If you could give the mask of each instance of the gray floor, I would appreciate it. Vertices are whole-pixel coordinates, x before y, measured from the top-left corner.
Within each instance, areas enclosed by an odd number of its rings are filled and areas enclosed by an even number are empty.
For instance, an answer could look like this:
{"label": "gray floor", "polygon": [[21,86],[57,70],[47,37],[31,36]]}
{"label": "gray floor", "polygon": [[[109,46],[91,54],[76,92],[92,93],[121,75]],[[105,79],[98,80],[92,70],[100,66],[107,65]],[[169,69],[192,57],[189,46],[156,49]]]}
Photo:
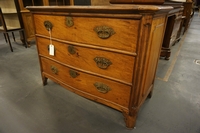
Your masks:
{"label": "gray floor", "polygon": [[135,129],[131,130],[126,129],[123,119],[122,113],[110,108],[78,96],[64,89],[51,81],[49,81],[47,86],[42,86],[40,71],[36,50],[36,46],[34,45],[27,49],[22,46],[18,39],[17,43],[13,42],[14,52],[11,52],[2,35],[0,35],[0,133],[200,133],[200,66],[194,63],[194,59],[200,59],[200,17],[196,14],[195,14],[188,30],[182,38],[180,42],[173,47],[173,53],[171,58],[168,62],[160,58],[159,62],[154,90],[153,97],[145,102],[139,112]]}

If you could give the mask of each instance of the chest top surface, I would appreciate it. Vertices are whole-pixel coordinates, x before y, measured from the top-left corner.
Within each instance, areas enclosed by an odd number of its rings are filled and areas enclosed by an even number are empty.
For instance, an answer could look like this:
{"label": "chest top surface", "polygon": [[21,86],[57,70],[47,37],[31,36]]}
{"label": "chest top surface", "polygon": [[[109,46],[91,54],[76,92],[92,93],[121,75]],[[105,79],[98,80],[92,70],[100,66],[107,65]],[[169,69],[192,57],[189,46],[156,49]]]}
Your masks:
{"label": "chest top surface", "polygon": [[38,13],[41,12],[47,12],[56,13],[61,12],[82,13],[94,13],[92,14],[100,13],[111,14],[109,13],[116,14],[121,14],[119,13],[126,14],[124,13],[130,14],[147,13],[152,13],[167,12],[174,8],[170,6],[148,5],[131,5],[127,4],[127,5],[122,4],[124,5],[117,4],[117,5],[99,6],[27,6],[26,8],[30,10],[32,12]]}

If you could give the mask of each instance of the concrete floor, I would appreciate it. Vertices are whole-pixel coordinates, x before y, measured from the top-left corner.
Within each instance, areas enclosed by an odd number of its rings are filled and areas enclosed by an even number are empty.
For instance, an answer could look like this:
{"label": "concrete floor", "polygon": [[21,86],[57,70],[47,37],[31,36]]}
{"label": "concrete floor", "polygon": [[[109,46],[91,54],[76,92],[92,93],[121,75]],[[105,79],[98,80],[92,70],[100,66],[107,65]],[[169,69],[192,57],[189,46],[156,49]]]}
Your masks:
{"label": "concrete floor", "polygon": [[122,113],[110,108],[83,98],[70,92],[49,80],[48,85],[43,87],[42,83],[36,49],[36,46],[34,45],[27,49],[22,46],[18,39],[17,43],[13,42],[14,53],[11,52],[2,35],[0,35],[0,133],[200,133],[200,66],[194,63],[194,59],[200,59],[200,17],[196,14],[195,14],[188,30],[182,37],[181,41],[173,47],[173,53],[171,59],[167,61],[160,58],[159,62],[154,90],[153,97],[145,102],[139,112],[136,124],[136,128],[132,130],[128,130],[125,126]]}

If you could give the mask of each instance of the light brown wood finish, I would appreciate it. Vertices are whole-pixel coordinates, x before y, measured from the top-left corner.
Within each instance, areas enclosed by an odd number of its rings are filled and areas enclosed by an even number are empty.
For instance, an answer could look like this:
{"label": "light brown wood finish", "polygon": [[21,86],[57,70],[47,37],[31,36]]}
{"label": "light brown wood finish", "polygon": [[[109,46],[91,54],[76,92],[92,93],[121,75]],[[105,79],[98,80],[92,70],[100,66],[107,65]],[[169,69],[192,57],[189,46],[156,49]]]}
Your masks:
{"label": "light brown wood finish", "polygon": [[[48,78],[56,82],[75,93],[118,110],[122,112],[125,118],[126,126],[132,129],[135,125],[137,114],[137,112],[149,94],[150,97],[152,93],[156,70],[158,61],[166,23],[167,13],[173,7],[163,6],[126,5],[121,6],[91,6],[85,7],[81,6],[51,7],[27,7],[32,11],[36,31],[37,45],[41,67],[41,72],[44,85],[46,85]],[[48,20],[53,23],[52,34],[52,40],[55,47],[55,56],[48,56],[49,32],[44,26],[43,22]],[[114,29],[115,34],[105,39],[99,38],[95,31],[93,29],[97,26],[108,26]],[[106,69],[98,68],[93,59],[97,56],[108,58],[113,63]],[[105,93],[99,92],[94,86],[95,82],[103,83],[98,87],[105,91],[108,85],[111,89]],[[65,17],[69,16],[73,19],[74,25],[69,28],[65,24]],[[70,44],[74,46],[76,51],[74,55],[71,55],[67,49]],[[71,68],[75,75],[73,79],[69,72]],[[109,31],[103,31],[100,32],[104,35]],[[103,66],[107,63],[101,62]]]}
{"label": "light brown wood finish", "polygon": [[[122,83],[111,81],[113,80],[108,80],[104,78],[101,78],[97,76],[94,76],[85,72],[78,71],[74,69],[72,69],[63,65],[42,57],[41,60],[42,62],[43,74],[49,76],[49,75],[65,83],[67,82],[68,85],[79,89],[80,91],[84,91],[87,95],[87,93],[90,95],[94,95],[94,97],[100,97],[101,100],[104,100],[110,103],[120,104],[117,106],[121,106],[122,109],[119,109],[122,111],[123,109],[128,110],[129,100],[131,88],[130,86],[121,84]],[[94,85],[95,82],[101,82],[105,84],[110,87],[110,91],[104,94],[99,92]],[[75,78],[71,77],[69,73],[70,70],[78,73],[78,76]],[[51,67],[52,65],[58,69],[58,73],[56,74],[52,72]]]}

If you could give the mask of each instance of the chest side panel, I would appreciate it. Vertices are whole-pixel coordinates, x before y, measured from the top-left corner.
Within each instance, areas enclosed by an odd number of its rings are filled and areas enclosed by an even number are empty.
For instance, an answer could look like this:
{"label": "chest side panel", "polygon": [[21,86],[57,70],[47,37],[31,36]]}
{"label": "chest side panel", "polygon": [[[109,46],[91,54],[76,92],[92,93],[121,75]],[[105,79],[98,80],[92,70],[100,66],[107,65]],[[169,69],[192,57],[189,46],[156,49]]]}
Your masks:
{"label": "chest side panel", "polygon": [[147,51],[147,61],[146,59],[145,64],[144,71],[145,71],[142,84],[142,92],[140,97],[140,101],[150,93],[148,92],[152,89],[155,77],[156,70],[158,61],[160,54],[161,46],[163,38],[164,33],[165,25],[166,18],[163,16],[164,17],[154,18],[154,19],[152,23],[151,33],[150,36],[149,45]]}

